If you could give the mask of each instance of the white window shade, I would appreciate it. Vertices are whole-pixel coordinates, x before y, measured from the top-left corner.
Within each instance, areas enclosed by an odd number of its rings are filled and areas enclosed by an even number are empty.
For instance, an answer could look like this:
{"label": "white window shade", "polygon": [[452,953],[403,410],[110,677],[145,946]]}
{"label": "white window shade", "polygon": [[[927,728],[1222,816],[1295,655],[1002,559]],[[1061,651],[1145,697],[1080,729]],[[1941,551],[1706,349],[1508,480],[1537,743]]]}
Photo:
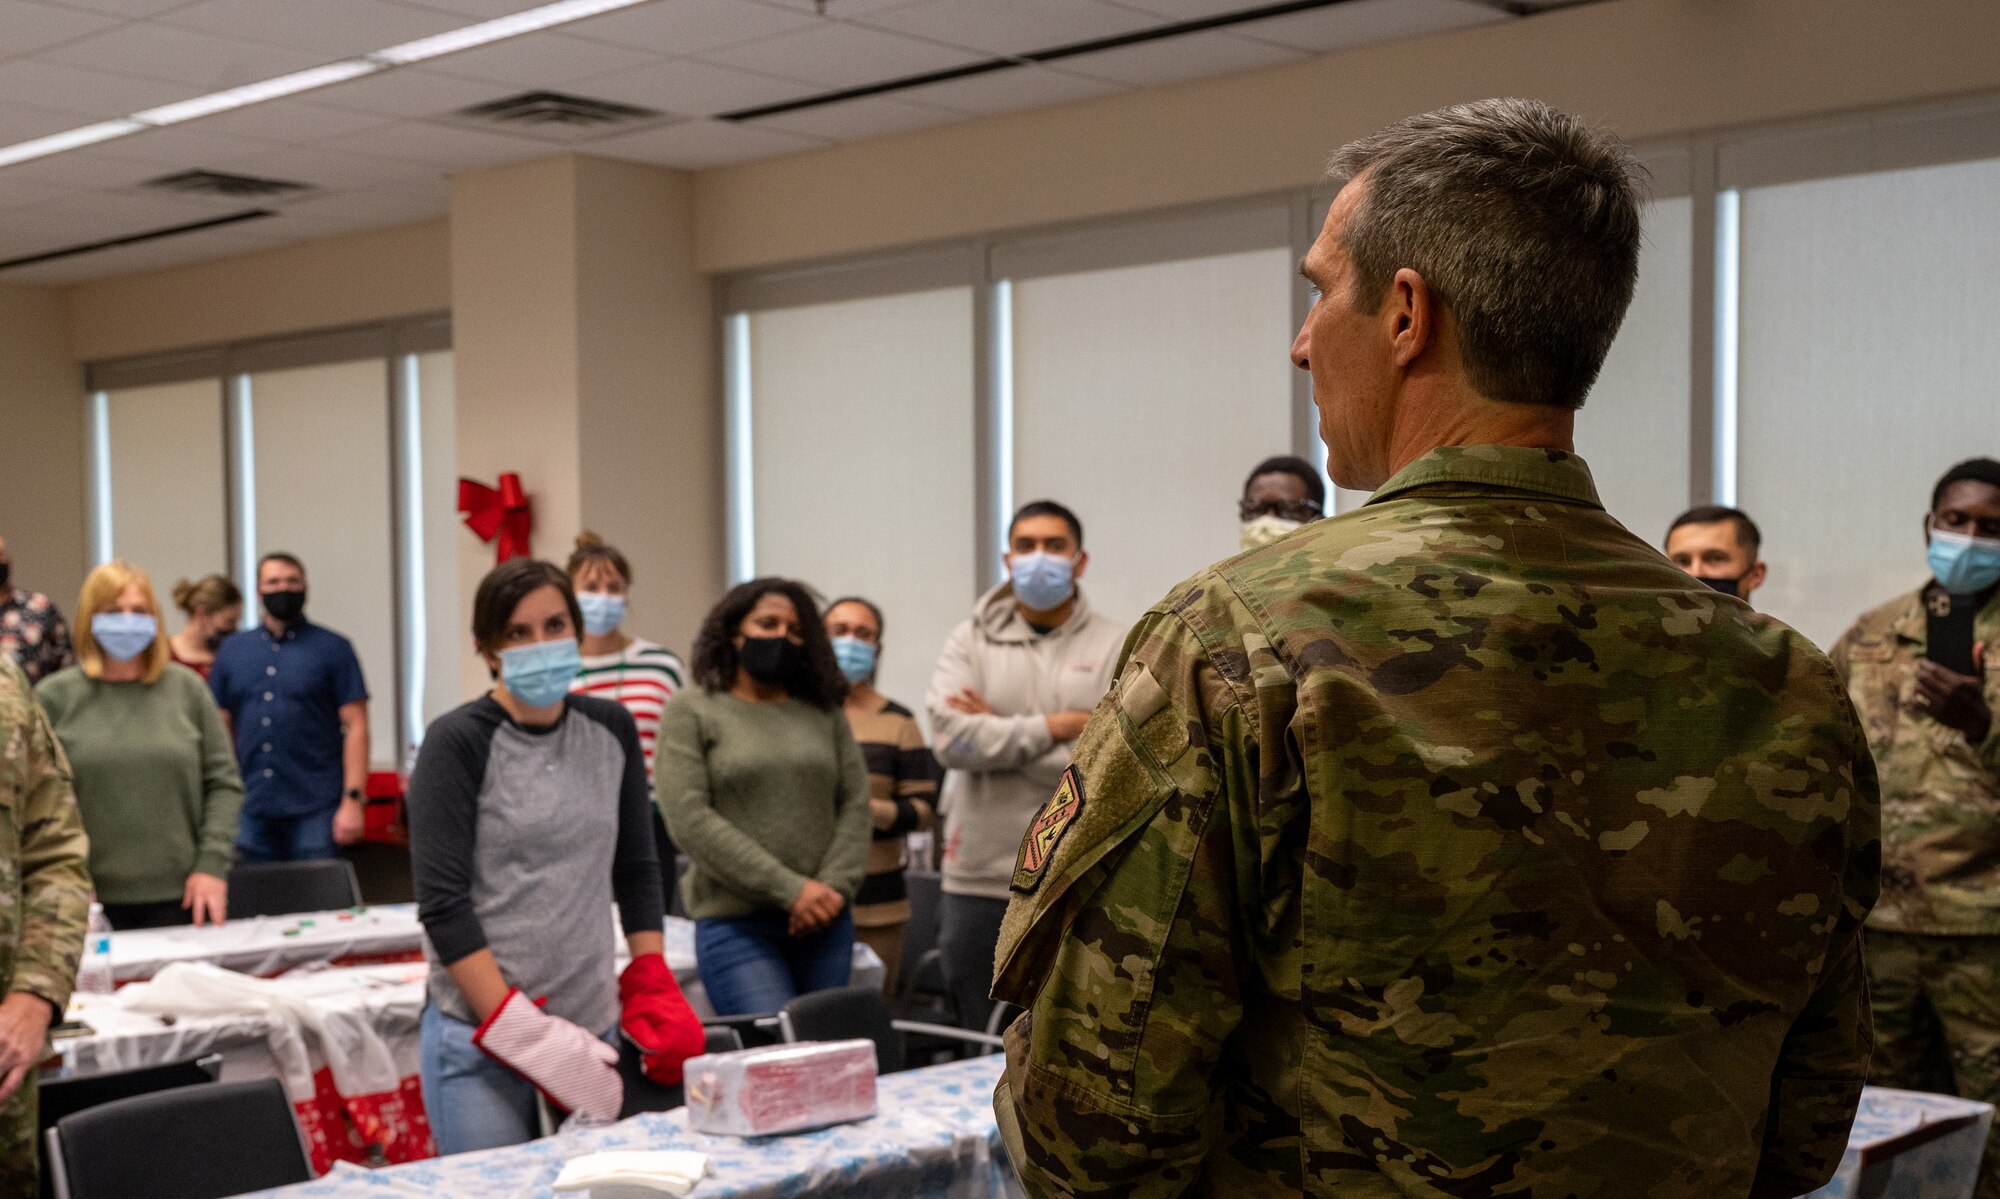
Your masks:
{"label": "white window shade", "polygon": [[484,663],[470,650],[470,596],[461,596],[457,548],[463,544],[457,507],[457,487],[453,352],[446,350],[416,355],[416,378],[420,409],[421,513],[424,553],[421,568],[423,595],[423,657],[424,687],[419,717],[424,724],[483,692],[490,683]]}
{"label": "white window shade", "polygon": [[976,591],[972,289],[958,287],[758,312],[748,318],[753,537],[755,573],[799,578],[831,599],[852,593],[881,605],[887,626],[878,689],[919,713],[939,649],[952,628],[967,616]]}
{"label": "white window shade", "polygon": [[[219,380],[211,378],[109,391],[106,396],[110,546],[111,556],[135,563],[152,576],[162,609],[162,625],[170,631],[179,628],[180,618],[172,612],[171,592],[177,580],[230,573],[222,394]],[[66,612],[76,596],[57,599]]]}
{"label": "white window shade", "polygon": [[1095,610],[1121,623],[1134,621],[1179,580],[1238,550],[1238,504],[1245,475],[1262,459],[1292,449],[1291,365],[1293,254],[1281,247],[1185,260],[1026,279],[1012,289],[1014,501],[1054,499],[1073,509],[1083,521],[1091,562],[1082,586]]}
{"label": "white window shade", "polygon": [[369,690],[371,754],[377,764],[400,764],[402,740],[397,721],[396,612],[387,363],[382,358],[259,373],[249,377],[254,434],[254,489],[258,554],[281,550],[301,558],[308,572],[308,618],[349,638],[358,654]]}
{"label": "white window shade", "polygon": [[1644,242],[1634,299],[1585,407],[1577,415],[1575,445],[1590,467],[1607,510],[1636,535],[1656,547],[1662,544],[1667,525],[1689,506],[1691,381],[1690,353],[1692,240],[1690,199],[1664,199],[1648,205],[1643,214]]}
{"label": "white window shade", "polygon": [[1770,579],[1754,601],[1824,646],[1830,644],[1862,611],[1920,585],[1927,578],[1921,526],[1935,479],[1959,459],[2000,452],[2000,408],[1992,381],[2000,376],[2000,298],[2000,226],[1994,220],[2000,161],[1987,161],[1746,189],[1742,196],[1738,493],[1741,504],[1763,528]]}

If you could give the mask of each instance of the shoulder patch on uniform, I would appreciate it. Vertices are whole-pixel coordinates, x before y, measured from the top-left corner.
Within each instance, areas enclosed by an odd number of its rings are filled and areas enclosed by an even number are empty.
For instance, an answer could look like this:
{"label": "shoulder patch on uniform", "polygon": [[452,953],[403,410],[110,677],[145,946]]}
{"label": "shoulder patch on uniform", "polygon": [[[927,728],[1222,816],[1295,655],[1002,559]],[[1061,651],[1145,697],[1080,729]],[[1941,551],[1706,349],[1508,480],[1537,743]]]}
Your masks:
{"label": "shoulder patch on uniform", "polygon": [[1085,797],[1081,772],[1073,763],[1063,773],[1052,796],[1036,815],[1023,841],[1015,874],[1014,889],[1024,893],[1032,891],[1040,880],[1042,871],[1053,857],[1061,838],[1081,812]]}

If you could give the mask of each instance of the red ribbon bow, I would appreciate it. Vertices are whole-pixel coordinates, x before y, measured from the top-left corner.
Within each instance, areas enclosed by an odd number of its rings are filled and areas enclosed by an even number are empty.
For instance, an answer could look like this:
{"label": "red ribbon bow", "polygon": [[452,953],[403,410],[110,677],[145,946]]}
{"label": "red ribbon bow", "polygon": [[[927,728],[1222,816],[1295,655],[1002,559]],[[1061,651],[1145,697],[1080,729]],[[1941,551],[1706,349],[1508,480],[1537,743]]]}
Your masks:
{"label": "red ribbon bow", "polygon": [[458,508],[465,518],[465,523],[482,541],[495,543],[496,564],[512,558],[529,555],[530,505],[517,473],[510,472],[499,475],[497,491],[471,479],[460,478]]}

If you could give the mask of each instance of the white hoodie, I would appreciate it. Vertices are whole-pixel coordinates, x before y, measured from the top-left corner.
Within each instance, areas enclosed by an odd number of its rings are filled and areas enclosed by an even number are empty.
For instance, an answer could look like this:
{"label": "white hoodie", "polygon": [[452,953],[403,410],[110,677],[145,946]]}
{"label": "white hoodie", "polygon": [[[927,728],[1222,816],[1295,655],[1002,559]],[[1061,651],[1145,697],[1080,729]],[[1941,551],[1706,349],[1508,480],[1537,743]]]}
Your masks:
{"label": "white hoodie", "polygon": [[[1070,743],[1054,743],[1043,718],[1058,711],[1093,709],[1112,683],[1126,628],[1092,611],[1079,588],[1070,619],[1047,634],[1038,634],[1019,613],[1011,583],[1004,583],[979,599],[972,617],[954,630],[944,647],[926,697],[934,751],[949,772],[940,795],[944,826],[942,889],[951,894],[1007,899],[1020,843],[1035,813],[1048,800],[1070,759]],[[945,701],[969,687],[992,707],[994,715],[969,715],[952,709]]]}

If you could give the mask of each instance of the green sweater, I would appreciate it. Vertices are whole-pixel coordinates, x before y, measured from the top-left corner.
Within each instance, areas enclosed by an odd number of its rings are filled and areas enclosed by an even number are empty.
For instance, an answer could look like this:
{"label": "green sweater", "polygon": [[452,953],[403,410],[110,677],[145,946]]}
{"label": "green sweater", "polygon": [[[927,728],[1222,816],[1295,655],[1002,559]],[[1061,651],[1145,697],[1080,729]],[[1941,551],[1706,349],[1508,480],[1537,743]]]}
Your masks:
{"label": "green sweater", "polygon": [[228,877],[243,791],[235,758],[209,690],[194,672],[171,663],[155,683],[108,682],[86,676],[80,667],[69,667],[43,680],[35,691],[73,768],[75,793],[90,843],[89,867],[100,902],[123,904],[181,900],[190,872]]}
{"label": "green sweater", "polygon": [[657,797],[674,841],[693,863],[681,885],[688,912],[697,919],[735,917],[773,910],[787,911],[808,877],[835,889],[851,903],[862,878],[870,839],[869,787],[864,762],[841,710],[825,711],[804,702],[755,703],[695,686],[669,700],[662,719],[656,762]]}

